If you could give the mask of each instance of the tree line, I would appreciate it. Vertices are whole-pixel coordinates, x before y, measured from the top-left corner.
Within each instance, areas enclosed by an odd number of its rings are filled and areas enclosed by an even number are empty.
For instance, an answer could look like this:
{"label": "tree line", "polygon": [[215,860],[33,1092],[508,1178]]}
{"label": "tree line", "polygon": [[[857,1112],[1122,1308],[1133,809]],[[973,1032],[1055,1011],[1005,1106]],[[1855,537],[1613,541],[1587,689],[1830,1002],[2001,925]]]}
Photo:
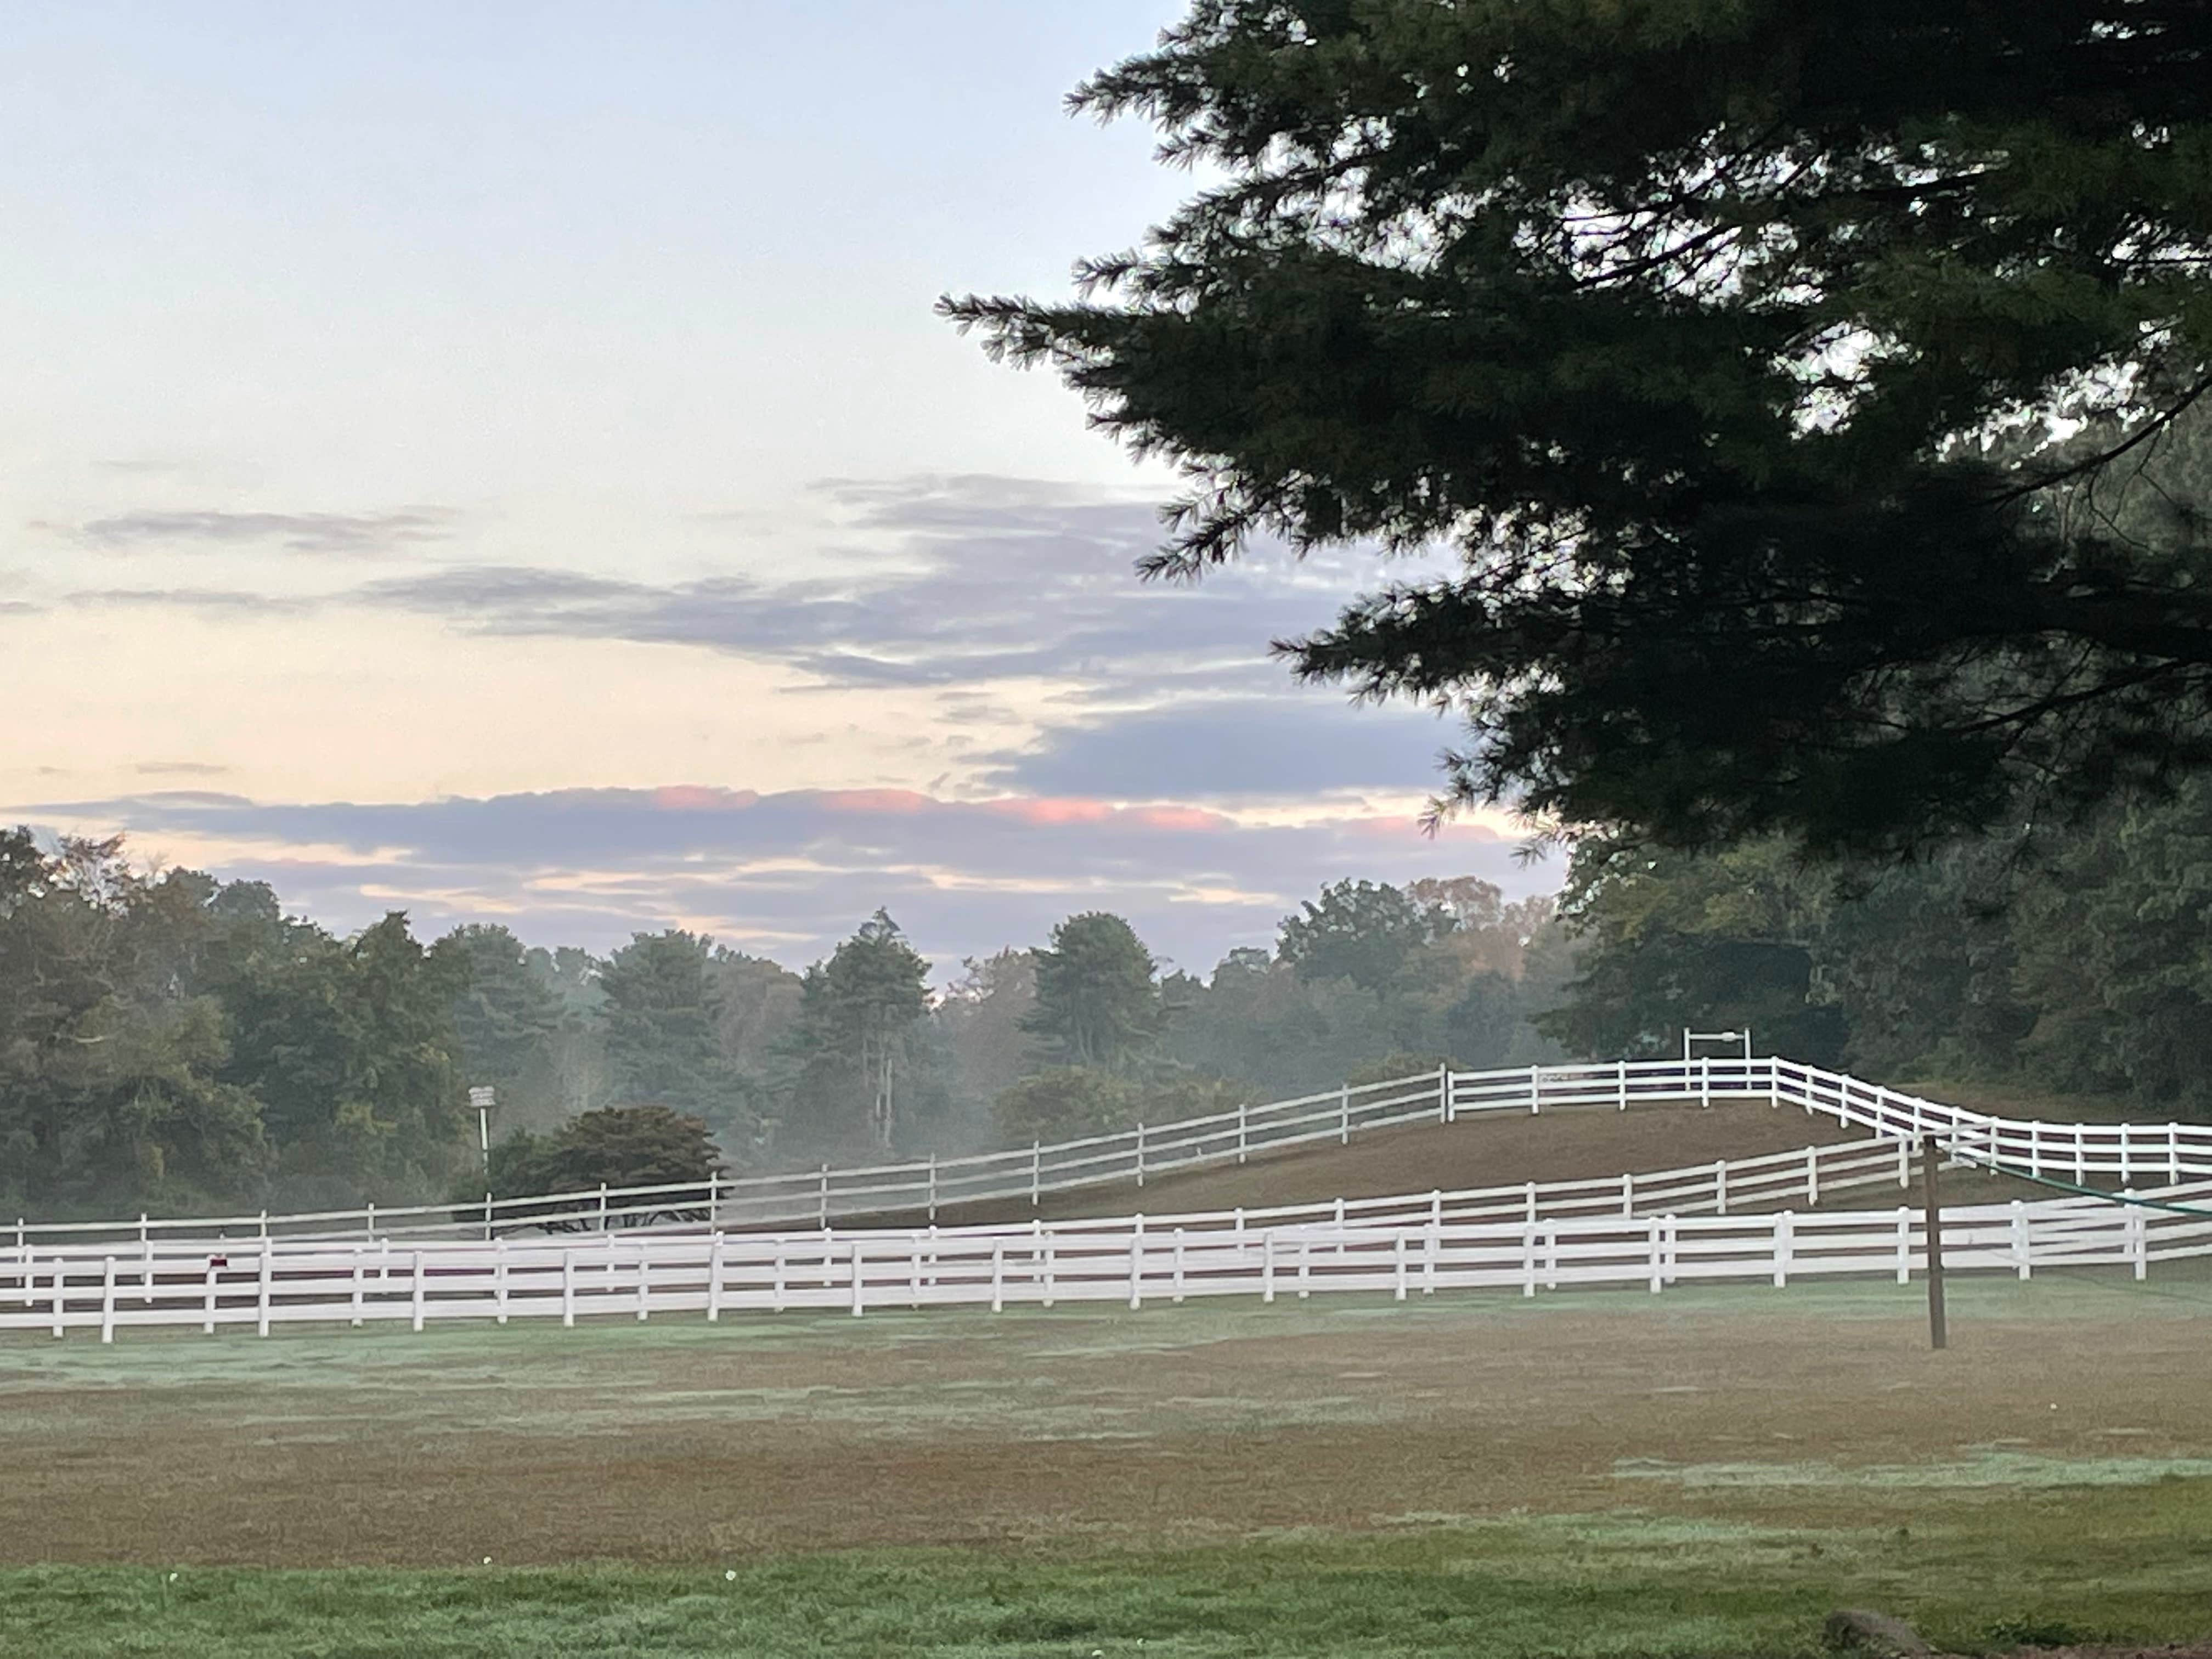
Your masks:
{"label": "tree line", "polygon": [[486,1183],[469,1089],[493,1089],[491,1184],[504,1194],[614,1180],[674,1180],[890,1155],[950,1154],[1193,1113],[1436,1064],[1507,1065],[1559,1052],[1534,1021],[1565,978],[1570,950],[1543,898],[1512,903],[1480,880],[1335,884],[1285,919],[1274,949],[1237,949],[1206,975],[1162,969],[1127,920],[1098,911],[1066,918],[1043,944],[969,960],[949,984],[932,989],[927,962],[881,910],[803,973],[682,929],[639,934],[610,954],[529,945],[499,924],[467,924],[426,942],[398,912],[347,938],[289,913],[267,884],[135,866],[118,838],[43,846],[22,829],[0,834],[0,1210],[27,1216],[333,1207],[481,1197]]}
{"label": "tree line", "polygon": [[2138,1115],[2205,1119],[2212,1110],[2212,781],[2197,777],[2162,799],[2118,799],[2088,817],[1942,842],[1912,860],[1811,861],[1787,839],[1770,836],[1716,852],[1668,851],[1593,838],[1574,853],[1561,912],[1580,945],[1578,975],[1544,1027],[1569,1049],[1590,1054],[1665,1052],[1686,1024],[1750,1024],[1764,1048],[1895,1083],[1976,1083],[2117,1101]]}

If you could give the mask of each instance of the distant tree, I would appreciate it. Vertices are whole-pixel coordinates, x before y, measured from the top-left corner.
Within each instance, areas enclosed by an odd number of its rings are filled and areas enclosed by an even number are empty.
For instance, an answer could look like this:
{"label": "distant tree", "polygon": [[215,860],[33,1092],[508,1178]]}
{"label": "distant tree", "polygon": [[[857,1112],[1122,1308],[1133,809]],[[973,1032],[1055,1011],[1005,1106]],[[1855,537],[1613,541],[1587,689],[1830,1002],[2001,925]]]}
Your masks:
{"label": "distant tree", "polygon": [[1092,1066],[1051,1066],[1027,1077],[1002,1091],[994,1100],[994,1111],[1001,1139],[1010,1145],[1067,1139],[1133,1127],[1140,1120],[1145,1093],[1127,1077]]}
{"label": "distant tree", "polygon": [[712,968],[712,941],[684,930],[669,931],[637,934],[604,964],[597,979],[605,1000],[601,1016],[617,1097],[623,1105],[658,1105],[695,1115],[719,1128],[750,1135],[752,1127],[742,1082],[723,1056],[719,1033],[721,1007]]}
{"label": "distant tree", "polygon": [[[589,1191],[602,1185],[616,1188],[700,1183],[728,1172],[709,1127],[702,1119],[660,1106],[606,1108],[578,1115],[546,1137],[519,1133],[497,1145],[491,1161],[492,1193],[502,1199]],[[452,1195],[460,1216],[465,1220],[483,1191],[477,1182],[464,1180]],[[660,1212],[642,1211],[623,1218],[626,1225],[658,1218]],[[689,1213],[702,1207],[673,1201],[669,1211]],[[529,1212],[509,1209],[508,1216],[526,1217]]]}
{"label": "distant tree", "polygon": [[1382,992],[1404,971],[1415,953],[1453,931],[1457,924],[1452,911],[1443,902],[1425,902],[1395,886],[1346,879],[1323,889],[1318,901],[1304,901],[1300,914],[1285,919],[1280,928],[1277,956],[1309,981],[1344,978],[1370,992]]}
{"label": "distant tree", "polygon": [[1070,917],[1054,927],[1049,946],[1034,951],[1036,1001],[1023,1028],[1039,1038],[1052,1058],[1064,1065],[1127,1073],[1136,1068],[1152,1050],[1163,1026],[1163,1013],[1152,957],[1127,920],[1109,913],[1091,912]]}
{"label": "distant tree", "polygon": [[1682,1029],[1752,1029],[1763,1048],[1826,1066],[1840,1063],[1849,1028],[1839,1007],[1814,995],[1814,949],[1827,896],[1780,841],[1771,838],[1719,855],[1656,854],[1632,847],[1592,842],[1577,849],[1562,911],[1582,945],[1578,969],[1563,1005],[1537,1022],[1577,1059],[1678,1053]]}
{"label": "distant tree", "polygon": [[1034,1042],[1023,1024],[1034,1010],[1036,998],[1036,960],[1028,950],[1005,949],[987,958],[965,958],[963,974],[948,987],[932,1016],[946,1044],[951,1061],[951,1087],[956,1097],[984,1108],[1028,1071]]}
{"label": "distant tree", "polygon": [[469,1128],[451,1010],[459,973],[450,960],[435,962],[410,935],[404,913],[397,912],[343,942],[305,922],[286,921],[246,957],[224,997],[232,1038],[223,1078],[258,1097],[293,1202],[352,1203],[436,1190],[466,1152]]}
{"label": "distant tree", "polygon": [[503,1123],[516,1126],[550,1124],[564,1115],[559,1085],[560,1042],[565,1012],[562,1000],[530,966],[528,951],[509,930],[501,926],[474,924],[458,927],[433,944],[432,957],[453,968],[459,986],[452,1004],[460,1072],[466,1085],[493,1086]]}
{"label": "distant tree", "polygon": [[914,951],[887,912],[880,908],[825,960],[811,967],[802,981],[799,1021],[793,1039],[801,1071],[793,1087],[804,1112],[818,1124],[840,1119],[854,1105],[865,1102],[867,1135],[877,1146],[891,1146],[898,1131],[899,1073],[927,1008],[927,961]]}
{"label": "distant tree", "polygon": [[563,1115],[572,1115],[608,1104],[617,1086],[614,1069],[607,1055],[605,1012],[607,998],[600,978],[605,964],[581,948],[562,946],[551,951],[536,947],[526,952],[526,963],[532,975],[560,1004],[563,1015],[552,1042],[555,1091]]}
{"label": "distant tree", "polygon": [[0,834],[0,1197],[15,1214],[58,1214],[86,1208],[172,1209],[244,1201],[258,1194],[270,1158],[257,1099],[220,1076],[227,1054],[222,1008],[199,985],[200,963],[219,927],[209,908],[217,884],[192,871],[149,878],[125,860],[119,841],[66,841],[51,855],[23,829]]}

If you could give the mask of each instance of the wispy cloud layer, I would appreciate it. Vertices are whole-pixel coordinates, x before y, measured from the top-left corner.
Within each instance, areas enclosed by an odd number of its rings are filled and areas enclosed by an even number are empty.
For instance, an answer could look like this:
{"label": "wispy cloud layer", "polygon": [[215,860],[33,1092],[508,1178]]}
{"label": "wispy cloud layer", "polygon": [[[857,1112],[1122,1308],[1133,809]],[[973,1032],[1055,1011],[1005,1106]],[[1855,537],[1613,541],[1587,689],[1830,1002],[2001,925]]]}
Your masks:
{"label": "wispy cloud layer", "polygon": [[406,545],[444,539],[452,535],[459,515],[451,509],[435,507],[412,507],[373,514],[245,512],[190,509],[137,509],[95,518],[76,526],[73,537],[86,545],[106,550],[189,550],[197,547],[265,547],[291,553],[354,555],[382,552]]}

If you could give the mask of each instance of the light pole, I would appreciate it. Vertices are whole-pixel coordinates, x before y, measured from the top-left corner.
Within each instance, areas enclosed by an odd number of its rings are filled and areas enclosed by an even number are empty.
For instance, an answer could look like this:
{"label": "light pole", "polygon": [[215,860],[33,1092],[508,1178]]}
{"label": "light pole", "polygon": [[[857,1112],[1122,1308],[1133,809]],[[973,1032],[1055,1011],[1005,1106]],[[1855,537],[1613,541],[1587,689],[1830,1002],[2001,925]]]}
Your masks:
{"label": "light pole", "polygon": [[489,1114],[495,1103],[495,1091],[491,1085],[470,1087],[468,1093],[470,1103],[477,1110],[479,1116],[480,1144],[486,1188],[484,1231],[487,1240],[491,1237],[494,1199],[491,1188],[489,1133]]}

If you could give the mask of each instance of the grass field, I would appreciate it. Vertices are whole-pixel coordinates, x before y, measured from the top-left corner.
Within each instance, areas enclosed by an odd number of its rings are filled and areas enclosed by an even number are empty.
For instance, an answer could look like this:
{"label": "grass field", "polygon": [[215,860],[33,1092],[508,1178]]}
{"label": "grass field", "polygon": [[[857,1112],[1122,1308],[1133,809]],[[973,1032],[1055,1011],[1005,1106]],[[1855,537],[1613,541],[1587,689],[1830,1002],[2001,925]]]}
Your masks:
{"label": "grass field", "polygon": [[1913,1616],[1950,1647],[1995,1649],[2039,1633],[2143,1643],[2212,1636],[2212,1282],[2075,1277],[1955,1283],[1953,1349],[1928,1353],[1917,1289],[1875,1285],[1520,1298],[1464,1295],[1413,1307],[1315,1304],[732,1321],[729,1323],[354,1333],[0,1344],[0,1653],[33,1655],[888,1654],[1002,1655],[1787,1654],[1810,1651],[1828,1609],[1867,1602]]}

